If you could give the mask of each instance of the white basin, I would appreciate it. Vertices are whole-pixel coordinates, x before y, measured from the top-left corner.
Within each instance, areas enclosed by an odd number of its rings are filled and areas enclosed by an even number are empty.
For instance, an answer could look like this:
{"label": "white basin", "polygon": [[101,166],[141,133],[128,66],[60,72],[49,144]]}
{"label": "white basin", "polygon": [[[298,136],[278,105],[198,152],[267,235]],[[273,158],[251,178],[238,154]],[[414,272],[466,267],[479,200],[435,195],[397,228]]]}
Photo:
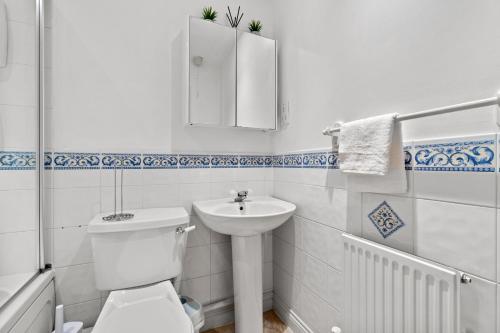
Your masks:
{"label": "white basin", "polygon": [[282,224],[292,215],[296,208],[294,204],[270,197],[252,197],[239,204],[233,201],[235,199],[222,199],[194,202],[194,206],[195,210],[205,224],[211,229],[219,233],[238,236],[248,236],[257,235],[274,229],[278,227]]}
{"label": "white basin", "polygon": [[194,202],[195,211],[209,228],[217,232],[231,235],[232,242],[233,276],[235,310],[236,332],[241,333],[263,333],[262,313],[263,309],[262,298],[262,233],[278,227],[286,221],[294,212],[296,208],[294,204],[270,197],[251,197],[238,204],[232,199],[223,199]]}

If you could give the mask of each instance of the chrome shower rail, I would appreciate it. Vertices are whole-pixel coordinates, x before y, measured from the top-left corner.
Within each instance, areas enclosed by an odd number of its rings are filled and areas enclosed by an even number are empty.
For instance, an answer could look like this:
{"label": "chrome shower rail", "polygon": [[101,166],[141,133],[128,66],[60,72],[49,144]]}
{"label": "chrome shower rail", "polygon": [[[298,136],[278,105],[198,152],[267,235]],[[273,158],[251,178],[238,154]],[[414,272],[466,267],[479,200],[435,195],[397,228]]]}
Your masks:
{"label": "chrome shower rail", "polygon": [[[401,121],[414,119],[437,115],[471,109],[484,107],[489,106],[496,105],[500,107],[500,91],[497,96],[489,98],[448,106],[432,109],[417,112],[398,116],[395,120]],[[328,135],[333,136],[335,133],[340,131],[340,127],[328,127],[323,130],[323,135]],[[500,109],[496,111],[498,116],[500,113]],[[499,118],[497,115],[497,120],[497,122]]]}

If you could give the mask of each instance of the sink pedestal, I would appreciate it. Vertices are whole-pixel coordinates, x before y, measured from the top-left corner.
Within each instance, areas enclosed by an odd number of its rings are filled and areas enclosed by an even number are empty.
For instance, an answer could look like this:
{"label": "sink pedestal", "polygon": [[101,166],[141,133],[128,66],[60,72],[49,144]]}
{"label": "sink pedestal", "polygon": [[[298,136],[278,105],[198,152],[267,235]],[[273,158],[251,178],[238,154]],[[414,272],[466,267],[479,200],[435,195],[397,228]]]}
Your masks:
{"label": "sink pedestal", "polygon": [[236,333],[263,333],[263,302],[262,297],[263,293],[262,280],[262,234],[251,236],[232,236],[233,283],[234,287],[235,313]]}

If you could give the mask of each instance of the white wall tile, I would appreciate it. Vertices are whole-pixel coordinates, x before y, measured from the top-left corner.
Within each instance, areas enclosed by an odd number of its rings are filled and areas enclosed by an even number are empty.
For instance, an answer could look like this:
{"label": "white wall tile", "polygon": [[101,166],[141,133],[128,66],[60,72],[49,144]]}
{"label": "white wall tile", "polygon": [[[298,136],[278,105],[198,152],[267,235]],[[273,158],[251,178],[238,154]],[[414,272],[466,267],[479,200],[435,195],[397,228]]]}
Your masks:
{"label": "white wall tile", "polygon": [[32,106],[36,105],[36,98],[37,90],[34,79],[35,75],[35,67],[15,64],[11,64],[4,68],[0,68],[0,100],[2,104],[25,106]]}
{"label": "white wall tile", "polygon": [[304,253],[302,257],[302,280],[303,284],[314,292],[318,295],[323,295],[326,299],[327,291],[327,265],[323,262],[308,255]]}
{"label": "white wall tile", "polygon": [[262,235],[262,262],[264,263],[268,263],[273,261],[273,237],[272,232],[267,232]]}
{"label": "white wall tile", "polygon": [[143,185],[159,185],[174,184],[178,182],[178,180],[180,169],[142,169]]}
{"label": "white wall tile", "polygon": [[461,285],[460,306],[461,314],[461,332],[486,333],[495,332],[496,328],[496,321],[495,319],[497,306],[496,299],[496,289],[497,287],[495,283],[473,276],[473,281],[471,284]]}
{"label": "white wall tile", "polygon": [[299,248],[303,247],[302,246],[301,233],[301,225],[304,219],[298,216],[294,215],[286,222],[279,227],[273,230],[273,235],[278,237],[282,240],[294,245]]}
{"label": "white wall tile", "polygon": [[198,168],[194,169],[179,169],[179,175],[178,182],[184,184],[190,184],[209,183],[211,179],[210,176],[210,170],[212,169],[206,168]]}
{"label": "white wall tile", "polygon": [[327,263],[331,266],[339,270],[343,270],[344,257],[343,256],[343,249],[342,232],[338,230],[333,228],[329,228],[328,233],[328,241],[327,245],[328,253],[328,259]]}
{"label": "white wall tile", "polygon": [[81,303],[66,305],[64,308],[64,316],[65,322],[74,321],[79,321],[83,322],[84,327],[93,327],[98,317],[101,310],[101,304],[100,299],[95,299],[97,300],[93,300]]}
{"label": "white wall tile", "polygon": [[289,274],[293,276],[298,280],[302,279],[301,278],[301,265],[302,257],[301,259],[302,252],[288,243],[282,241],[278,238],[273,240],[273,252],[274,256],[273,261]]}
{"label": "white wall tile", "polygon": [[273,263],[271,262],[267,262],[263,264],[262,276],[263,284],[263,290],[264,292],[273,290]]}
{"label": "white wall tile", "polygon": [[100,196],[99,187],[93,188],[82,188],[60,189],[53,189],[53,221],[54,227],[70,226],[87,225],[96,214],[100,212]]}
{"label": "white wall tile", "polygon": [[210,246],[201,246],[188,248],[187,247],[185,257],[183,263],[183,279],[190,279],[205,276],[210,274]]}
{"label": "white wall tile", "polygon": [[496,211],[492,208],[464,205],[417,199],[416,206],[415,231],[416,229],[415,253],[420,256],[493,280],[496,278]]}
{"label": "white wall tile", "polygon": [[233,296],[233,282],[232,271],[227,271],[222,273],[216,274],[210,276],[211,280],[211,302],[215,302]]}
{"label": "white wall tile", "polygon": [[36,171],[32,170],[10,170],[7,172],[0,172],[0,190],[22,190],[35,189],[37,185],[37,175]]}
{"label": "white wall tile", "polygon": [[[123,210],[125,211],[135,209],[139,209],[143,208],[143,186],[123,186]],[[100,205],[102,213],[109,213],[113,212],[114,208],[114,187],[101,187],[101,203]],[[121,195],[120,188],[118,188],[116,194],[116,201],[117,211],[120,211],[121,207]],[[157,199],[164,199],[161,196]],[[145,188],[149,190],[151,188]]]}
{"label": "white wall tile", "polygon": [[60,267],[88,263],[93,261],[90,237],[87,232],[87,226],[83,226],[81,227],[66,227],[53,229],[54,245],[54,267]]}
{"label": "white wall tile", "polygon": [[181,287],[180,291],[181,295],[190,297],[198,301],[204,305],[210,303],[210,276],[206,276],[202,277],[188,280],[181,281]]}
{"label": "white wall tile", "polygon": [[196,229],[188,233],[188,237],[187,244],[188,247],[192,247],[206,245],[210,245],[210,229],[204,225],[204,223],[200,220],[198,216],[194,215],[190,215],[190,225],[196,226]]}
{"label": "white wall tile", "polygon": [[0,145],[3,149],[8,148],[31,151],[35,149],[37,136],[33,134],[36,133],[37,121],[37,115],[34,107],[24,106],[0,105],[0,126],[1,130],[0,139]]}
{"label": "white wall tile", "polygon": [[21,231],[34,230],[38,227],[37,213],[37,195],[35,190],[11,190],[7,191],[0,191],[0,222],[0,233]]}
{"label": "white wall tile", "polygon": [[211,264],[210,273],[213,274],[224,272],[232,269],[232,254],[231,243],[217,243],[210,245],[210,251],[211,255],[210,256]]}
{"label": "white wall tile", "polygon": [[301,223],[302,248],[306,253],[324,261],[324,262],[328,262],[329,258],[328,244],[332,241],[329,237],[329,230],[330,228],[322,224],[309,220],[303,219]]}
{"label": "white wall tile", "polygon": [[[413,251],[414,226],[413,221],[413,205],[414,199],[410,198],[367,193],[363,195],[363,208],[362,217],[363,221],[362,228],[362,235],[363,237],[373,241],[405,252],[412,253]],[[386,202],[402,221],[404,225],[386,237],[382,235],[369,217],[372,212],[384,202]],[[390,225],[385,227],[389,229]]]}
{"label": "white wall tile", "polygon": [[201,183],[197,184],[193,183],[187,184],[180,184],[179,191],[180,200],[181,204],[186,210],[190,215],[192,211],[192,205],[193,201],[206,200],[210,199],[210,185],[207,183]]}
{"label": "white wall tile", "polygon": [[34,25],[24,23],[15,21],[10,21],[8,27],[8,63],[20,64],[34,66],[36,57],[35,46],[35,33],[36,33]]}
{"label": "white wall tile", "polygon": [[[143,170],[141,169],[123,169],[123,186],[138,186],[143,185],[143,174],[142,176]],[[100,172],[101,182],[101,186],[114,187],[115,181],[115,169],[101,169]],[[119,168],[116,172],[116,183],[119,188],[121,185],[121,171]]]}
{"label": "white wall tile", "polygon": [[55,170],[53,173],[53,188],[62,188],[85,187],[99,187],[101,182],[100,175],[100,170],[96,169],[84,170]]}
{"label": "white wall tile", "polygon": [[0,235],[0,275],[6,275],[18,273],[35,272],[38,268],[38,232],[31,231],[1,234]]}
{"label": "white wall tile", "polygon": [[229,235],[221,234],[211,230],[211,242],[212,244],[215,243],[230,242],[231,240],[231,236]]}
{"label": "white wall tile", "polygon": [[148,185],[143,187],[143,208],[173,207],[181,206],[181,202],[179,196],[179,184],[169,184],[167,185]]}
{"label": "white wall tile", "polygon": [[342,272],[332,268],[328,266],[327,271],[326,296],[326,300],[330,305],[334,307],[341,312],[343,308],[344,300],[344,281]]}
{"label": "white wall tile", "polygon": [[35,3],[29,0],[5,0],[6,5],[9,13],[9,20],[17,21],[31,24],[35,25],[35,18],[36,10]]}
{"label": "white wall tile", "polygon": [[300,295],[301,309],[302,318],[310,326],[312,327],[315,332],[329,332],[333,326],[341,326],[341,314],[334,308],[306,287],[302,287]]}
{"label": "white wall tile", "polygon": [[494,207],[496,203],[496,177],[495,172],[443,172],[421,171],[414,171],[415,187],[415,197],[420,198],[476,205],[480,205]]}
{"label": "white wall tile", "polygon": [[300,311],[300,299],[299,299],[301,287],[301,283],[283,270],[279,266],[274,263],[273,270],[273,284],[275,295],[281,299],[286,305],[297,313],[301,312]]}
{"label": "white wall tile", "polygon": [[100,298],[100,292],[96,289],[94,275],[94,269],[93,264],[84,264],[80,265],[71,266],[60,268],[56,268],[55,272],[56,300],[57,304],[73,304],[93,300]]}

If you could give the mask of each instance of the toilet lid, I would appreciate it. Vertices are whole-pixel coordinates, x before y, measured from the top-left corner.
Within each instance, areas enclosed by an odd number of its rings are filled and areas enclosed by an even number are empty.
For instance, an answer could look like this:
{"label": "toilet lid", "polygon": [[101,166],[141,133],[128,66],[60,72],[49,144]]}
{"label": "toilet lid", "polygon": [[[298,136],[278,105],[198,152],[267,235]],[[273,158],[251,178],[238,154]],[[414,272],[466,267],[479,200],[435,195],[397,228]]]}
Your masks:
{"label": "toilet lid", "polygon": [[117,291],[113,291],[108,298],[93,330],[93,333],[126,333],[149,332],[182,333],[193,333],[193,328],[192,323],[184,311],[177,294],[169,281],[167,281],[151,286]]}

